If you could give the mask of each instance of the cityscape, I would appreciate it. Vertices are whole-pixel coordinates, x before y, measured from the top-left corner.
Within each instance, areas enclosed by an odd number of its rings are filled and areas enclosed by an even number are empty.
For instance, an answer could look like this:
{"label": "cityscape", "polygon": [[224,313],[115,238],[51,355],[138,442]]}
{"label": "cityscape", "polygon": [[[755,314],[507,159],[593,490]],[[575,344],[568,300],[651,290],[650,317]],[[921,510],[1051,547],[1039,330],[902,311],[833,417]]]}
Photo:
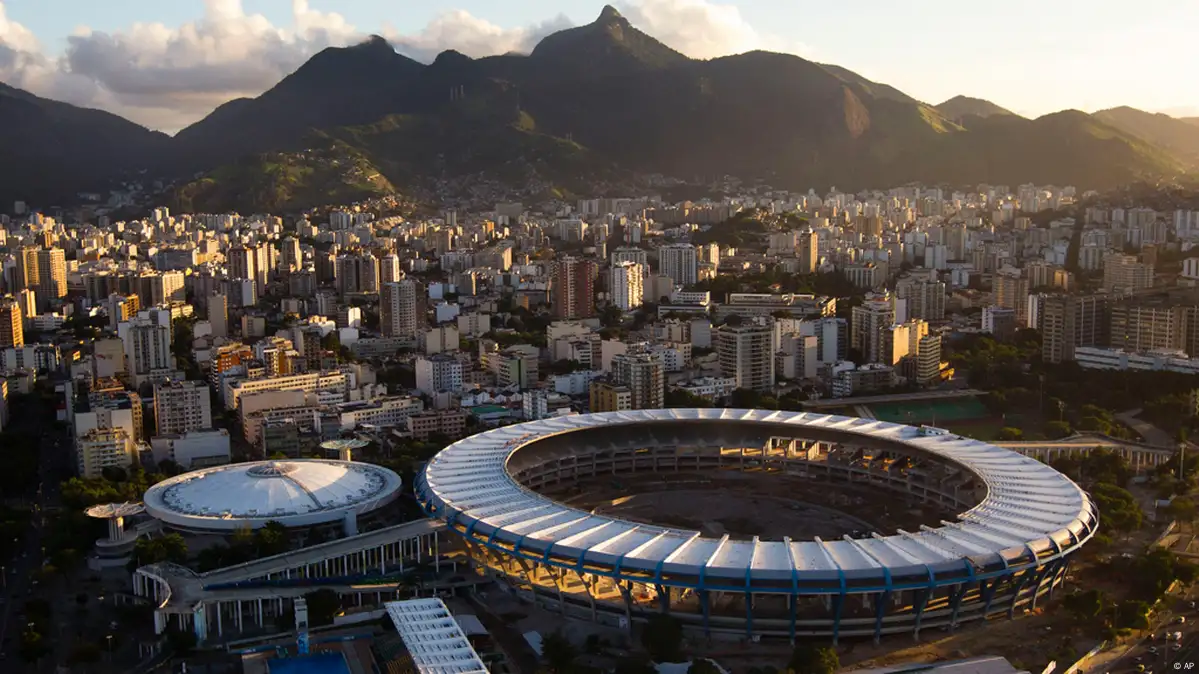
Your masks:
{"label": "cityscape", "polygon": [[[1127,106],[1041,111],[1013,92],[1014,110],[962,93],[934,105],[890,85],[812,58],[811,49],[771,33],[769,3],[639,0],[605,6],[566,2],[555,20],[506,29],[455,7],[408,34],[380,13],[376,34],[354,28],[343,15],[292,2],[293,29],[232,2],[203,2],[204,19],[167,27],[151,7],[133,29],[76,28],[63,52],[27,27],[60,24],[12,0],[0,5],[0,672],[74,673],[725,674],[1156,672],[1193,669],[1199,654],[1199,291],[1199,115],[1184,98],[1169,103],[1130,87]],[[176,58],[203,43],[247,49],[238,98],[210,58],[206,90]],[[157,77],[128,50],[164,39]],[[515,3],[512,22],[526,21],[535,3]],[[105,58],[136,69],[101,73]]]}

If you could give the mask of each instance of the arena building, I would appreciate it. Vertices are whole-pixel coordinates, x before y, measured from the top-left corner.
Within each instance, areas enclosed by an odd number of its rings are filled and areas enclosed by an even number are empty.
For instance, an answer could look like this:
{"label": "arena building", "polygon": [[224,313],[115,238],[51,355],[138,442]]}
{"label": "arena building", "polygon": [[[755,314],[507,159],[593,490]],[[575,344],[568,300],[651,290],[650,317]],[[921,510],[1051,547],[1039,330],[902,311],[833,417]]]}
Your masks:
{"label": "arena building", "polygon": [[145,511],[169,528],[190,533],[229,535],[240,529],[261,527],[274,520],[289,528],[307,528],[321,526],[341,527],[347,536],[358,534],[358,519],[368,516],[396,500],[400,494],[401,480],[395,472],[379,466],[349,461],[310,459],[247,462],[192,471],[163,481],[151,487],[144,495]]}
{"label": "arena building", "polygon": [[[422,507],[464,542],[477,566],[512,586],[519,596],[573,616],[626,627],[652,613],[670,612],[692,630],[751,638],[870,637],[942,628],[1034,607],[1063,580],[1071,556],[1095,533],[1099,513],[1089,497],[1072,481],[1040,461],[939,429],[820,414],[728,409],[661,409],[558,417],[491,430],[454,443],[437,455],[418,478],[415,490]],[[664,525],[658,510],[633,519],[601,512],[639,495],[627,492],[594,509],[570,506],[596,491],[642,480],[657,488],[723,478],[743,479],[756,492],[774,484],[801,501],[855,489],[857,501],[896,518],[919,521],[904,528],[856,524],[859,512],[843,517],[855,530],[819,537],[801,519],[790,536],[749,531],[707,533],[707,513],[723,505],[724,493],[701,489],[687,503],[699,525],[693,528]],[[764,526],[792,509],[759,506],[744,521],[746,527]],[[827,509],[815,508],[811,525],[826,525]]]}

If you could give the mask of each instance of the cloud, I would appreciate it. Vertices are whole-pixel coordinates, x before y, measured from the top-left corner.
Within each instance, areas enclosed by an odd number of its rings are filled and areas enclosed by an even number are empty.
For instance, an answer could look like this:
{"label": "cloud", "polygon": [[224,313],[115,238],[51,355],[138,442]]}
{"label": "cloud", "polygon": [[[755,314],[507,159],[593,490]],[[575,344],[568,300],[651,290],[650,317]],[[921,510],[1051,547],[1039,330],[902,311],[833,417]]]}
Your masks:
{"label": "cloud", "polygon": [[626,0],[616,4],[617,9],[636,27],[676,50],[693,58],[706,59],[755,50],[765,50],[794,53],[804,55],[810,53],[810,49],[802,44],[759,32],[743,17],[736,6],[701,0]]}
{"label": "cloud", "polygon": [[[360,42],[368,34],[349,24],[340,14],[312,9],[307,0],[292,0],[289,25],[274,25],[264,15],[247,13],[240,0],[205,0],[201,17],[178,26],[138,22],[112,33],[81,27],[67,37],[67,48],[61,55],[49,56],[33,32],[6,17],[4,0],[0,0],[0,81],[46,97],[113,112],[146,126],[173,132],[197,120],[232,98],[260,95],[323,48]],[[800,46],[757,32],[734,6],[705,0],[627,0],[617,5],[631,23],[691,57],[707,58],[755,49],[802,52]],[[383,25],[380,32],[402,53],[426,63],[448,48],[475,58],[510,52],[527,53],[547,34],[572,26],[563,15],[531,25],[507,29],[462,10],[442,13],[417,32],[402,33]]]}
{"label": "cloud", "polygon": [[509,53],[529,53],[541,39],[552,33],[572,26],[571,21],[563,15],[531,26],[506,29],[462,10],[454,10],[438,15],[421,31],[408,35],[401,34],[389,29],[382,34],[402,53],[421,62],[430,62],[442,51],[452,49],[473,58]]}

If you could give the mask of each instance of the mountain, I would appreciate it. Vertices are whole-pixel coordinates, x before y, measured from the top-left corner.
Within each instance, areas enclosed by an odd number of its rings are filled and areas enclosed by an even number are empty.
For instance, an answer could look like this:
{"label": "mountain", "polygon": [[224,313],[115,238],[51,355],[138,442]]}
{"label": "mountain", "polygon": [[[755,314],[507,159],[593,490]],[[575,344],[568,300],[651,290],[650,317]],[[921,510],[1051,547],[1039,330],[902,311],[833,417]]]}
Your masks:
{"label": "mountain", "polygon": [[1016,116],[1012,112],[987,100],[958,95],[934,107],[943,115],[950,120],[961,120],[970,116],[985,118],[998,115]]}
{"label": "mountain", "polygon": [[1099,111],[1093,114],[1095,118],[1150,143],[1154,144],[1185,159],[1193,166],[1199,166],[1199,125],[1158,113],[1150,113],[1126,106]]}
{"label": "mountain", "polygon": [[1193,125],[1199,126],[1199,117],[1188,117],[1184,118],[1181,118],[1181,121]]}
{"label": "mountain", "polygon": [[0,84],[0,158],[0,207],[4,210],[15,200],[27,200],[35,203],[69,199],[78,191],[103,191],[110,181],[124,173],[152,166],[169,145],[169,136],[142,127],[110,113],[75,106],[35,96],[22,90]]}
{"label": "mountain", "polygon": [[[607,7],[595,22],[549,35],[527,55],[512,54],[476,59],[448,50],[427,66],[401,55],[379,37],[351,47],[325,49],[260,97],[229,102],[169,140],[157,147],[176,177],[208,170],[200,179],[180,182],[174,196],[195,208],[224,208],[237,203],[239,210],[289,210],[352,194],[370,195],[393,189],[409,197],[441,201],[468,194],[479,200],[516,193],[530,198],[635,190],[639,175],[658,173],[702,182],[729,174],[795,189],[885,187],[915,181],[956,184],[1039,182],[1102,190],[1135,180],[1177,176],[1186,166],[1181,147],[1094,115],[1068,111],[1029,121],[985,101],[958,97],[934,107],[838,66],[815,63],[796,56],[758,51],[708,60],[690,59],[631,25],[617,10]],[[26,122],[8,124],[3,132],[19,137]]]}
{"label": "mountain", "polygon": [[612,77],[641,72],[648,69],[662,69],[680,66],[688,62],[688,58],[635,28],[613,7],[605,5],[598,20],[590,24],[564,30],[547,36],[534,49],[530,58],[541,67],[543,78],[552,81],[565,77]]}
{"label": "mountain", "polygon": [[319,132],[313,132],[304,151],[272,152],[247,155],[198,179],[174,188],[168,196],[169,206],[185,212],[271,212],[303,210],[331,204],[353,202],[396,193],[395,188],[359,150]]}
{"label": "mountain", "polygon": [[373,122],[401,104],[405,89],[411,86],[426,68],[422,64],[399,54],[381,37],[374,36],[361,44],[343,48],[328,48],[321,51],[271,89],[254,99],[236,99],[221,106],[205,118],[179,132],[174,141],[178,169],[208,168],[245,153],[299,149],[310,130]]}

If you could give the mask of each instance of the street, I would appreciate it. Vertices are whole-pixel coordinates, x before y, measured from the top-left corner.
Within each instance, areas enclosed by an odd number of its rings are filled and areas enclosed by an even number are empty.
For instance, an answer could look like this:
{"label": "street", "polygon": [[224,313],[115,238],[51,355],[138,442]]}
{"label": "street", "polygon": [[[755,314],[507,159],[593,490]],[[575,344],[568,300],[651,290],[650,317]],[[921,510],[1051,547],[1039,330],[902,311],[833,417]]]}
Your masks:
{"label": "street", "polygon": [[[30,495],[31,516],[30,526],[17,553],[3,564],[4,579],[0,583],[0,600],[4,604],[0,609],[0,662],[10,663],[19,661],[20,635],[24,627],[20,620],[25,600],[37,596],[34,574],[43,564],[43,542],[47,508],[57,506],[59,496],[58,473],[64,462],[69,462],[69,450],[63,434],[47,430],[41,434],[38,467],[38,483],[31,486]],[[11,672],[9,665],[0,668]]]}

